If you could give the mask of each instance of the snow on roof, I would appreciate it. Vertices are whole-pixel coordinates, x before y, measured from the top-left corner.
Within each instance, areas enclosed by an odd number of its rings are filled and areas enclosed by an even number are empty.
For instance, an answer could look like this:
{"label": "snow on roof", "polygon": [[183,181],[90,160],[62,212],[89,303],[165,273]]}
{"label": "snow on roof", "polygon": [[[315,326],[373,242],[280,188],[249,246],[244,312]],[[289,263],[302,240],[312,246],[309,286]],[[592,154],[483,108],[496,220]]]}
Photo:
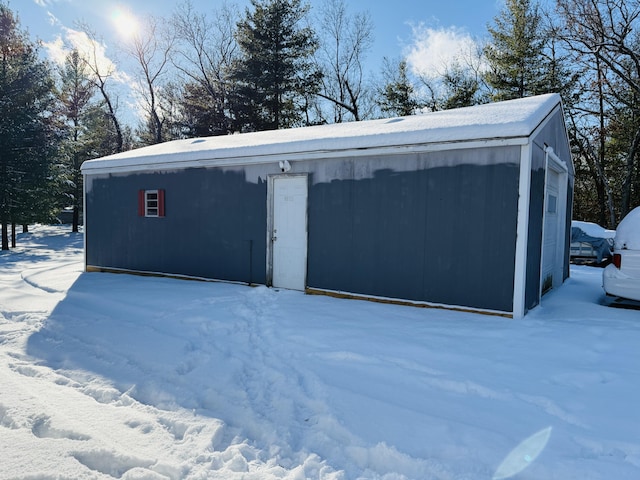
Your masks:
{"label": "snow on roof", "polygon": [[208,164],[237,158],[243,164],[243,159],[276,155],[296,154],[308,152],[325,152],[440,143],[528,137],[546,117],[560,102],[560,97],[556,93],[537,96],[412,116],[248,133],[233,135],[176,140],[116,154],[85,162],[82,167],[83,172],[129,170],[169,164],[176,167],[206,160]]}

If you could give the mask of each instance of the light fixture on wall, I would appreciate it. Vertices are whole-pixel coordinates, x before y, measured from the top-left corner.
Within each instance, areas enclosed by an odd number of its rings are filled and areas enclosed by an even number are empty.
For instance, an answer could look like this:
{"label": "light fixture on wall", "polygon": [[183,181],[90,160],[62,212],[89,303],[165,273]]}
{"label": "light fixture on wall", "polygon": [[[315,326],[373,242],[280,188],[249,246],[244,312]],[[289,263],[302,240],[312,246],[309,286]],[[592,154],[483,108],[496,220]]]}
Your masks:
{"label": "light fixture on wall", "polygon": [[279,162],[279,166],[282,172],[285,173],[290,171],[291,170],[291,166],[289,162],[286,160]]}

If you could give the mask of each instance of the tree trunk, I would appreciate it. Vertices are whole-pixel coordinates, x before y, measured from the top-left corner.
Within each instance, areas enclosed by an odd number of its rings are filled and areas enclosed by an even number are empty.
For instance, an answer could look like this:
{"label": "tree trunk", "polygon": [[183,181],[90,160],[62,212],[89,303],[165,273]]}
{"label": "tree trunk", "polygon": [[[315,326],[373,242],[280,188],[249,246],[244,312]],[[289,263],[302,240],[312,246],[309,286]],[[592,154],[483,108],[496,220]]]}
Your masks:
{"label": "tree trunk", "polygon": [[28,233],[29,229],[28,231],[28,226],[27,224],[23,224],[22,227],[22,233]]}
{"label": "tree trunk", "polygon": [[11,248],[15,248],[16,246],[16,223],[14,222],[12,222],[11,227]]}
{"label": "tree trunk", "polygon": [[79,224],[79,209],[77,205],[74,205],[73,209],[72,228],[72,232],[77,233],[79,230],[78,226]]}
{"label": "tree trunk", "polygon": [[604,185],[601,179],[599,173],[595,180],[595,184],[598,203],[598,224],[606,227],[608,225],[607,220],[606,197]]}
{"label": "tree trunk", "polygon": [[3,221],[2,223],[1,234],[2,239],[1,242],[1,250],[9,250],[8,231],[8,223],[7,223]]}
{"label": "tree trunk", "polygon": [[636,158],[640,147],[640,129],[638,129],[635,134],[633,142],[627,155],[626,164],[622,186],[622,195],[621,202],[620,219],[624,218],[631,208],[631,197]]}
{"label": "tree trunk", "polygon": [[606,205],[602,205],[602,208],[607,210],[609,215],[608,223],[604,222],[600,224],[604,226],[608,224],[609,228],[615,229],[617,225],[616,221],[614,205],[609,180],[606,175],[605,166],[607,160],[606,155],[606,128],[603,83],[604,79],[602,69],[600,62],[600,57],[596,54],[596,60],[598,80],[599,104],[599,120],[600,122],[599,137],[600,146],[598,154],[598,173],[601,177],[602,183],[606,193]]}
{"label": "tree trunk", "polygon": [[99,78],[100,82],[97,85],[104,99],[108,109],[108,115],[111,120],[113,126],[115,130],[116,136],[116,152],[114,153],[119,153],[123,151],[123,145],[124,143],[122,131],[119,120],[116,115],[115,109],[111,100],[111,98],[105,88],[103,79]]}

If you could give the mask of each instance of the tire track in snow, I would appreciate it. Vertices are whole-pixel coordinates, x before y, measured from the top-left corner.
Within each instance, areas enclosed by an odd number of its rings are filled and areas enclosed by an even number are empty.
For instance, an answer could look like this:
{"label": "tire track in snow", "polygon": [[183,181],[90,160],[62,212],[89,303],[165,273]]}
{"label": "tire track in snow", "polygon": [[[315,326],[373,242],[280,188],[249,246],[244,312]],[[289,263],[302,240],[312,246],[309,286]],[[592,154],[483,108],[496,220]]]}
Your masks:
{"label": "tire track in snow", "polygon": [[[66,292],[75,280],[83,271],[83,264],[74,259],[67,261],[60,261],[53,266],[26,269],[20,273],[20,277],[24,282],[32,287],[48,293],[62,293]],[[57,273],[55,282],[52,282],[52,274]]]}

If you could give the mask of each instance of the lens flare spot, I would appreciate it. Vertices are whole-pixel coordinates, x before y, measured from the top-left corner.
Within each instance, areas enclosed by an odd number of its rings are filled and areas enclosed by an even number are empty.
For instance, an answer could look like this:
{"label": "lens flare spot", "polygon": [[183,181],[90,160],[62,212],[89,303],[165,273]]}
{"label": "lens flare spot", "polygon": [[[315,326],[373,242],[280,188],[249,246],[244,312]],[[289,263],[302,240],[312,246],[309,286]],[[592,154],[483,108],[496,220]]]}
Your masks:
{"label": "lens flare spot", "polygon": [[552,427],[547,427],[524,440],[510,452],[498,468],[492,480],[500,480],[510,478],[516,475],[528,467],[538,456],[545,448],[551,435]]}

